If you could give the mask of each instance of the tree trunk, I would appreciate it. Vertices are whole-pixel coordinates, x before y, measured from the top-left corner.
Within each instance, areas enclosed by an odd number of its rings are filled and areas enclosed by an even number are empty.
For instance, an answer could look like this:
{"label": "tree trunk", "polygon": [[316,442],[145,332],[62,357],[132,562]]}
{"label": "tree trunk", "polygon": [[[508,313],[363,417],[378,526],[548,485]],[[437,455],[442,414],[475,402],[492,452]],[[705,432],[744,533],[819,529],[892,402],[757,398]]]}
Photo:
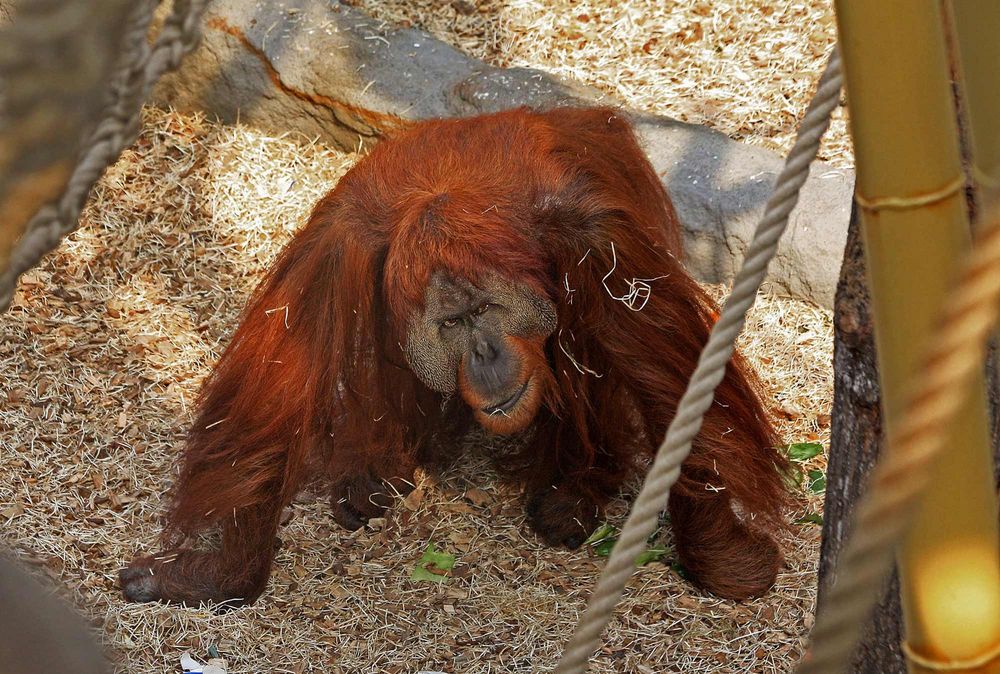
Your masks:
{"label": "tree trunk", "polygon": [[[879,383],[864,254],[856,205],[852,213],[835,303],[834,394],[822,547],[819,571],[819,607],[822,611],[825,592],[835,578],[837,558],[848,535],[854,505],[865,488],[868,476],[879,456],[882,445],[882,419]],[[905,674],[906,668],[899,646],[902,634],[897,580],[894,575],[888,584],[871,622],[865,629],[853,662],[852,672],[867,673]]]}
{"label": "tree trunk", "polygon": [[[865,260],[857,209],[855,204],[852,213],[835,303],[834,331],[834,397],[821,556],[819,568],[819,610],[822,610],[825,592],[835,579],[837,559],[849,532],[854,506],[866,487],[867,479],[879,456],[883,442],[881,402]],[[883,595],[863,633],[850,671],[857,673],[906,674],[906,667],[900,648],[903,633],[898,582],[895,573],[887,583]],[[994,339],[986,365],[995,467],[1000,469],[1000,406],[996,341]]]}

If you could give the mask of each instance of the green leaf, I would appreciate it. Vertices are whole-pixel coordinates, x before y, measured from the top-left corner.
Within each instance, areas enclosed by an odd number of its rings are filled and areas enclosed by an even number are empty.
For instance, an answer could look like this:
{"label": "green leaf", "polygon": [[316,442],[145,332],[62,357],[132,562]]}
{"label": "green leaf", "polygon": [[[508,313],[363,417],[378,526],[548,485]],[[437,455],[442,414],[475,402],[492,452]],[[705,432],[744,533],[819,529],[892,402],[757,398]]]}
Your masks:
{"label": "green leaf", "polygon": [[617,541],[617,537],[608,537],[593,546],[595,554],[602,557],[606,557],[610,555],[614,546]]}
{"label": "green leaf", "polygon": [[[610,555],[618,539],[620,530],[613,525],[606,523],[600,527],[587,539],[586,543],[592,546],[594,552],[597,556],[606,557]],[[653,541],[659,533],[659,528],[650,537],[647,542],[650,546],[636,558],[636,566],[642,566],[666,556],[667,550],[663,547],[652,545]]]}
{"label": "green leaf", "polygon": [[585,542],[593,547],[594,553],[599,556],[605,557],[609,556],[620,532],[618,528],[609,523],[605,523],[595,531]]}
{"label": "green leaf", "polygon": [[795,523],[802,524],[812,524],[823,525],[823,517],[816,513],[810,513],[795,521]]}
{"label": "green leaf", "polygon": [[668,553],[665,547],[650,547],[638,556],[635,562],[637,566],[643,566],[651,562],[657,561],[663,558]]}
{"label": "green leaf", "polygon": [[454,555],[437,550],[433,543],[431,543],[419,561],[420,565],[428,563],[442,570],[451,570],[454,566],[456,559]]}
{"label": "green leaf", "polygon": [[449,577],[445,575],[435,573],[423,567],[417,566],[412,571],[410,578],[415,581],[424,581],[438,583],[446,583]]}
{"label": "green leaf", "polygon": [[610,537],[617,536],[618,530],[615,526],[609,523],[605,523],[592,533],[590,537],[585,541],[584,545],[592,545],[600,542]]}
{"label": "green leaf", "polygon": [[787,445],[786,452],[790,460],[801,463],[823,453],[823,444],[810,442],[808,443],[796,443]]}
{"label": "green leaf", "polygon": [[802,483],[802,474],[798,465],[793,463],[792,465],[787,466],[786,470],[781,471],[781,477],[784,487],[790,491],[794,491],[800,488]]}
{"label": "green leaf", "polygon": [[807,489],[814,494],[821,494],[825,492],[826,486],[826,481],[825,474],[820,470],[810,470],[808,473],[808,478]]}
{"label": "green leaf", "polygon": [[426,581],[440,583],[447,582],[448,578],[447,572],[454,567],[456,560],[454,555],[437,550],[434,544],[430,543],[420,559],[416,564],[411,574],[411,580]]}

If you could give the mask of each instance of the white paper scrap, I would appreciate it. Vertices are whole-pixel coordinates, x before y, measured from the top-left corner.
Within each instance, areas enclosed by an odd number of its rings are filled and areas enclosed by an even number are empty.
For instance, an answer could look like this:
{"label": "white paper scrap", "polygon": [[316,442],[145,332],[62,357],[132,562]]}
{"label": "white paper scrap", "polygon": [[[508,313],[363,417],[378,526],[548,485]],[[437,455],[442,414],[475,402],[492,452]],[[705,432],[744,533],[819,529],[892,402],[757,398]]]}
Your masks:
{"label": "white paper scrap", "polygon": [[227,669],[225,661],[220,658],[215,658],[211,659],[205,664],[200,663],[191,656],[189,652],[184,652],[181,656],[180,663],[183,669],[186,674],[227,674]]}

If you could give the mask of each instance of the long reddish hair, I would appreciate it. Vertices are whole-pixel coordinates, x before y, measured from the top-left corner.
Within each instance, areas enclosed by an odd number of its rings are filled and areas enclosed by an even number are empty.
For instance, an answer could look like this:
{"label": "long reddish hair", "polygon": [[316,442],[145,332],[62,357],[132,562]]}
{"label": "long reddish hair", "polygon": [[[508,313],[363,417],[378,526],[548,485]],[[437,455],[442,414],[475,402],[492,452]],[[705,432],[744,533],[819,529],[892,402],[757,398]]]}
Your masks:
{"label": "long reddish hair", "polygon": [[[553,375],[547,405],[538,415],[531,441],[508,467],[529,488],[558,474],[571,476],[598,499],[607,498],[634,468],[634,459],[659,445],[708,335],[717,307],[684,270],[678,220],[660,181],[646,159],[627,121],[615,109],[565,109],[537,113],[522,109],[480,118],[426,122],[374,147],[315,208],[307,224],[286,247],[245,308],[236,331],[201,393],[198,416],[189,436],[166,533],[169,540],[219,523],[230,542],[252,535],[234,513],[255,513],[273,531],[278,514],[317,465],[335,473],[417,460],[421,442],[448,420],[439,396],[422,385],[406,366],[402,350],[407,319],[421,304],[430,274],[442,269],[476,283],[485,273],[499,273],[549,297],[558,309],[558,329],[543,347]],[[716,497],[721,489],[753,517],[778,523],[785,497],[779,473],[785,467],[753,373],[738,353],[733,359],[675,491],[697,501]],[[247,551],[261,542],[245,541]]]}

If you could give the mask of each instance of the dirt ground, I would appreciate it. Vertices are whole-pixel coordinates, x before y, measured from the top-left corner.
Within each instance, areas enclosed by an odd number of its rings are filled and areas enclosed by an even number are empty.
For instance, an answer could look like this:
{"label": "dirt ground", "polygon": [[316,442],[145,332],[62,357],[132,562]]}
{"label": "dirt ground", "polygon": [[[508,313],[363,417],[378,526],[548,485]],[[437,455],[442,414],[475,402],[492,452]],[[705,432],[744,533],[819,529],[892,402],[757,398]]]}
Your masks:
{"label": "dirt ground", "polygon": [[[305,493],[289,510],[279,534],[282,544],[268,590],[254,606],[220,615],[204,610],[124,604],[116,588],[116,569],[136,554],[150,551],[198,385],[225,344],[239,310],[267,265],[314,204],[357,159],[300,138],[278,138],[189,116],[149,110],[141,138],[103,178],[86,210],[81,229],[24,279],[11,310],[0,318],[0,539],[20,560],[65,588],[62,592],[90,619],[122,673],[178,672],[181,653],[188,650],[203,662],[216,649],[233,672],[533,672],[552,666],[605,562],[593,546],[573,552],[543,548],[526,528],[518,497],[496,483],[481,458],[473,457],[441,479],[423,478],[416,495],[396,504],[379,528],[350,533],[338,528],[322,500]],[[796,661],[813,618],[818,551],[821,496],[811,493],[805,478],[802,508],[788,517],[797,522],[783,542],[788,564],[770,595],[741,605],[698,592],[673,568],[669,534],[664,532],[665,558],[642,567],[632,580],[592,672],[774,672],[787,670]],[[724,79],[738,51],[752,48],[770,56],[761,67],[794,94],[782,108],[755,93],[762,70],[746,68],[745,99],[734,109],[724,99],[710,117],[676,111],[708,103],[704,88],[670,89],[644,107],[711,124],[747,141],[784,146],[790,111],[797,114],[821,56],[810,51],[800,72],[789,52],[791,42],[829,44],[831,26],[803,21],[830,3],[718,3],[672,2],[667,27],[652,60],[633,62],[635,92],[649,91],[656,82],[646,71],[667,71],[677,49],[674,30],[696,15],[707,38],[721,25],[756,26],[744,41],[689,58],[688,80],[708,68]],[[741,343],[772,392],[782,435],[787,443],[828,443],[832,338],[830,313],[793,300],[762,296]],[[465,22],[499,26],[490,37],[496,60],[547,67],[558,58],[573,59],[562,25],[537,19],[562,10],[557,3],[510,1],[494,19],[488,4],[471,14],[459,2],[413,2],[415,17],[432,15],[475,54],[476,34]],[[640,28],[656,21],[639,2],[617,3],[573,3],[598,35],[623,6]],[[446,584],[415,580],[410,576],[429,543],[456,557],[454,572]],[[510,25],[533,27],[543,48],[524,52]],[[826,469],[822,453],[800,466],[815,477]],[[613,503],[608,521],[622,524],[628,496]],[[580,56],[610,65],[616,43],[610,40],[603,56]],[[402,1],[369,5],[377,14],[402,7]],[[850,164],[834,140],[828,158]],[[707,7],[741,4],[740,12]]]}

